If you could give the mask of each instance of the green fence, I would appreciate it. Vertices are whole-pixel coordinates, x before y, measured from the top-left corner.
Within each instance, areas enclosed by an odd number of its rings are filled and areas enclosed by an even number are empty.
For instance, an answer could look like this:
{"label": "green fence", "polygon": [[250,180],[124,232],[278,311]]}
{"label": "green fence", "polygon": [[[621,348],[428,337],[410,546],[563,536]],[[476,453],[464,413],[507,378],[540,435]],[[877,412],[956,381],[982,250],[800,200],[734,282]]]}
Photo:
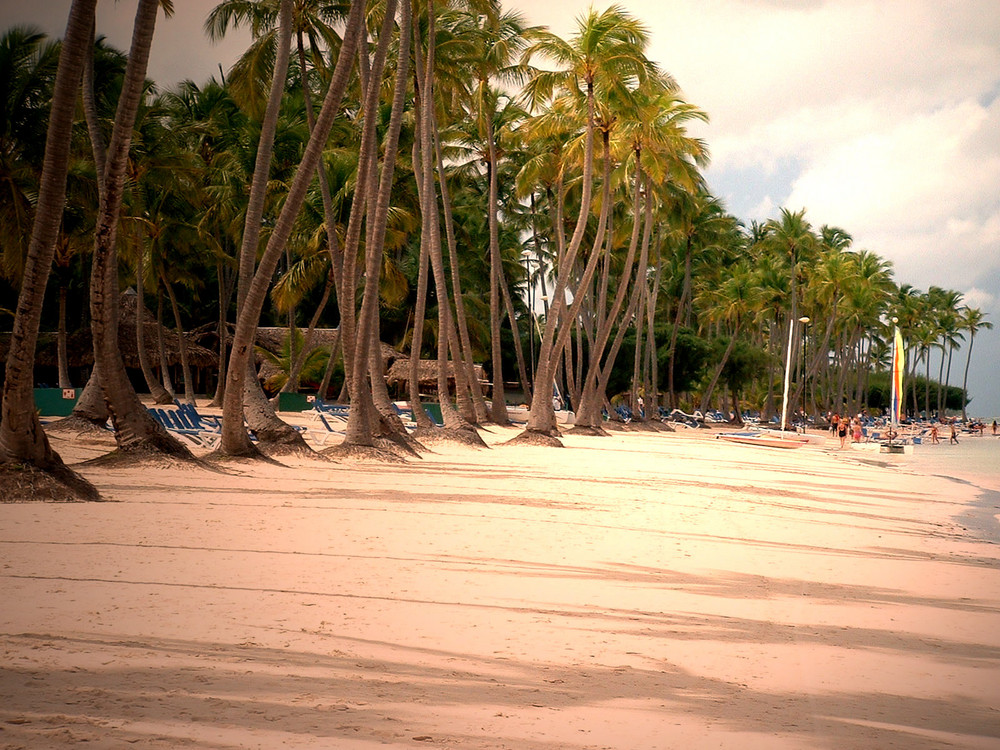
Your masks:
{"label": "green fence", "polygon": [[306,411],[313,408],[314,396],[300,393],[284,392],[278,393],[278,406],[277,410],[281,412],[299,412]]}
{"label": "green fence", "polygon": [[50,388],[34,388],[34,399],[36,408],[41,416],[66,416],[70,415],[82,391],[81,388],[70,389]]}

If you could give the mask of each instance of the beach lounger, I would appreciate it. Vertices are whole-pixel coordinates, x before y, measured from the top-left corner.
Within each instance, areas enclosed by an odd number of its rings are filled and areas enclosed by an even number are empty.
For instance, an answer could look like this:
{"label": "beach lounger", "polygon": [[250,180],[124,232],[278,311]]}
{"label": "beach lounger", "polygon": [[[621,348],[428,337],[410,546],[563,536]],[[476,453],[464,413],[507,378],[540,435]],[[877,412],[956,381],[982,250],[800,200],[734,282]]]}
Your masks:
{"label": "beach lounger", "polygon": [[321,412],[317,413],[317,419],[322,427],[322,429],[316,428],[307,432],[304,436],[318,445],[323,446],[332,437],[336,435],[343,436],[347,433],[343,430],[337,429],[332,426],[331,421],[327,419],[326,415]]}
{"label": "beach lounger", "polygon": [[196,428],[179,411],[160,408],[150,408],[148,410],[152,417],[165,429],[174,434],[185,438],[198,447],[214,448],[221,439],[221,433],[213,430],[205,430]]}

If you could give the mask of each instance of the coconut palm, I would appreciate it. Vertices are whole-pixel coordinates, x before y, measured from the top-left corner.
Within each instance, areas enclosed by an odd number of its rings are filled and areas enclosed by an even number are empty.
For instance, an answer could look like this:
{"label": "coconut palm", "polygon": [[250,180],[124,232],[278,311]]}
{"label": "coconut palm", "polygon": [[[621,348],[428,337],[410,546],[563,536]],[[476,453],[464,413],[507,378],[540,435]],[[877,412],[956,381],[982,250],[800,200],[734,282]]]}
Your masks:
{"label": "coconut palm", "polygon": [[46,117],[59,58],[59,45],[45,41],[45,34],[28,27],[14,27],[0,35],[0,277],[18,281],[23,271],[33,217],[32,198],[38,188],[38,180],[42,166]]}
{"label": "coconut palm", "polygon": [[[256,455],[243,424],[243,395],[250,362],[250,354],[254,333],[265,301],[270,280],[295,222],[341,102],[353,64],[362,13],[362,3],[356,0],[352,3],[344,40],[320,114],[257,269],[251,281],[238,318],[227,374],[227,385],[223,409],[223,435],[219,451],[231,455]],[[270,166],[267,160],[258,160],[258,167],[265,180]],[[271,90],[275,97],[280,96],[280,91]],[[259,174],[255,168],[255,182]]]}
{"label": "coconut palm", "polygon": [[723,325],[729,338],[727,345],[702,396],[699,408],[703,412],[708,409],[716,386],[734,348],[743,327],[759,308],[759,298],[753,274],[747,262],[741,262],[727,269],[728,277],[719,285],[705,286],[700,292],[699,304],[705,308],[709,320]]}
{"label": "coconut palm", "polygon": [[[140,0],[136,16],[133,38],[111,137],[108,147],[104,189],[96,223],[91,281],[91,309],[95,362],[100,371],[102,386],[111,411],[119,452],[132,455],[153,451],[188,459],[192,457],[189,449],[168,433],[154,420],[139,400],[127,376],[118,346],[117,325],[117,234],[124,195],[129,153],[137,114],[145,92],[145,74],[158,12],[161,4],[158,0]],[[164,5],[165,12],[170,12],[170,5]]]}
{"label": "coconut palm", "polygon": [[[554,92],[561,91],[585,104],[586,116],[580,207],[573,235],[561,260],[553,297],[553,308],[547,317],[539,354],[539,365],[526,433],[551,436],[556,427],[552,398],[555,369],[573,327],[569,324],[578,315],[586,294],[576,294],[571,307],[567,305],[565,290],[569,288],[568,272],[575,266],[590,216],[594,177],[594,145],[598,88],[626,87],[645,79],[653,68],[643,52],[649,40],[645,27],[616,4],[601,13],[592,10],[578,19],[576,33],[568,42],[550,34],[541,34],[525,53],[525,60],[536,54],[547,57],[559,66],[558,70],[537,72],[526,87],[527,100],[535,107],[549,100]],[[600,253],[592,252],[577,285],[577,291],[589,288]]]}
{"label": "coconut palm", "polygon": [[[34,407],[33,380],[33,363],[46,284],[54,255],[64,204],[72,125],[76,99],[90,45],[96,0],[74,0],[71,6],[53,90],[39,190],[7,359],[0,416],[0,462],[6,467],[18,464],[29,464],[51,476],[60,484],[63,496],[98,499],[99,493],[89,482],[67,468],[48,442]],[[5,497],[12,499],[25,494],[23,481],[18,492],[4,490]],[[27,488],[28,500],[33,492]]]}
{"label": "coconut palm", "polygon": [[968,332],[969,347],[967,353],[967,359],[964,370],[962,389],[963,393],[962,408],[962,417],[963,421],[967,420],[966,406],[968,402],[967,379],[972,350],[976,333],[982,330],[991,330],[994,324],[986,320],[986,314],[980,309],[967,306],[962,309],[961,330]]}

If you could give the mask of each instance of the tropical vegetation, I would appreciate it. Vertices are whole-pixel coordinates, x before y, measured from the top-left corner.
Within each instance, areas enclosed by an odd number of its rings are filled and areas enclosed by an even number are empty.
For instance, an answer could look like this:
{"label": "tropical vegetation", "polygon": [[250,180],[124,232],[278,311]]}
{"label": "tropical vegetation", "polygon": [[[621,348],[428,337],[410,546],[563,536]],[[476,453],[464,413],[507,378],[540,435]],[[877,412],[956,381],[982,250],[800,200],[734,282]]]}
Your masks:
{"label": "tropical vegetation", "polygon": [[[254,41],[228,74],[163,89],[145,76],[157,13],[173,10],[167,1],[141,0],[133,47],[126,55],[93,38],[93,0],[74,0],[65,39],[53,42],[33,28],[8,28],[0,38],[0,291],[0,323],[9,333],[0,426],[0,464],[46,470],[78,496],[96,495],[53,454],[33,408],[34,356],[40,328],[59,331],[59,386],[74,386],[64,343],[75,329],[92,330],[94,354],[78,416],[100,425],[111,416],[121,456],[157,453],[191,461],[190,453],[146,413],[135,390],[161,401],[199,399],[187,350],[201,336],[219,353],[210,399],[223,409],[222,457],[312,449],[276,415],[267,397],[306,387],[351,404],[347,439],[336,451],[420,450],[397,418],[384,377],[383,342],[410,356],[409,401],[419,402],[419,360],[434,360],[445,428],[453,438],[476,442],[475,425],[507,422],[511,396],[531,404],[523,440],[556,442],[556,406],[575,409],[578,429],[600,434],[622,404],[650,423],[661,409],[778,412],[786,360],[795,363],[788,401],[808,414],[882,409],[895,319],[907,344],[907,409],[913,414],[966,410],[968,367],[975,335],[993,325],[958,292],[934,287],[924,292],[894,279],[890,262],[855,245],[847,229],[812,225],[805,209],[785,208],[769,222],[741,222],[712,194],[704,176],[710,146],[690,133],[692,124],[709,118],[648,54],[648,29],[621,6],[585,13],[565,40],[488,0],[337,2],[322,0],[221,0],[204,23],[215,39],[244,26]],[[136,290],[141,378],[127,373],[118,348],[118,295],[123,288]],[[264,324],[288,329],[283,350],[260,355],[280,372],[262,383],[255,368],[254,332]],[[148,361],[146,320],[156,321],[160,361]],[[163,336],[178,341],[180,367],[165,365]],[[337,345],[316,346],[316,331],[337,328]],[[420,408],[416,436],[432,427]],[[489,376],[485,389],[476,371],[481,362]]]}

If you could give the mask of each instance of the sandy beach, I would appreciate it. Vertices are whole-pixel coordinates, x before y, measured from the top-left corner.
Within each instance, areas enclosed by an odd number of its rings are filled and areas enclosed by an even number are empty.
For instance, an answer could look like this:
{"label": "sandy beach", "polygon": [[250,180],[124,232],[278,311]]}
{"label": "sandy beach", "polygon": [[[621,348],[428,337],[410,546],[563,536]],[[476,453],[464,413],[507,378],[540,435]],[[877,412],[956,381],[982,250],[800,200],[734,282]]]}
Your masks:
{"label": "sandy beach", "polygon": [[[798,748],[1000,748],[1000,547],[963,527],[959,519],[976,494],[968,486],[883,465],[874,457],[812,445],[793,451],[724,444],[708,431],[564,438],[566,449],[502,446],[517,430],[494,428],[482,433],[492,449],[439,445],[421,459],[388,465],[284,459],[281,466],[241,465],[224,474],[190,467],[81,468],[111,502],[84,504],[0,504],[0,748],[273,748],[439,748],[537,750],[716,748],[787,750]],[[70,463],[97,456],[111,447],[55,434],[52,443]]]}

